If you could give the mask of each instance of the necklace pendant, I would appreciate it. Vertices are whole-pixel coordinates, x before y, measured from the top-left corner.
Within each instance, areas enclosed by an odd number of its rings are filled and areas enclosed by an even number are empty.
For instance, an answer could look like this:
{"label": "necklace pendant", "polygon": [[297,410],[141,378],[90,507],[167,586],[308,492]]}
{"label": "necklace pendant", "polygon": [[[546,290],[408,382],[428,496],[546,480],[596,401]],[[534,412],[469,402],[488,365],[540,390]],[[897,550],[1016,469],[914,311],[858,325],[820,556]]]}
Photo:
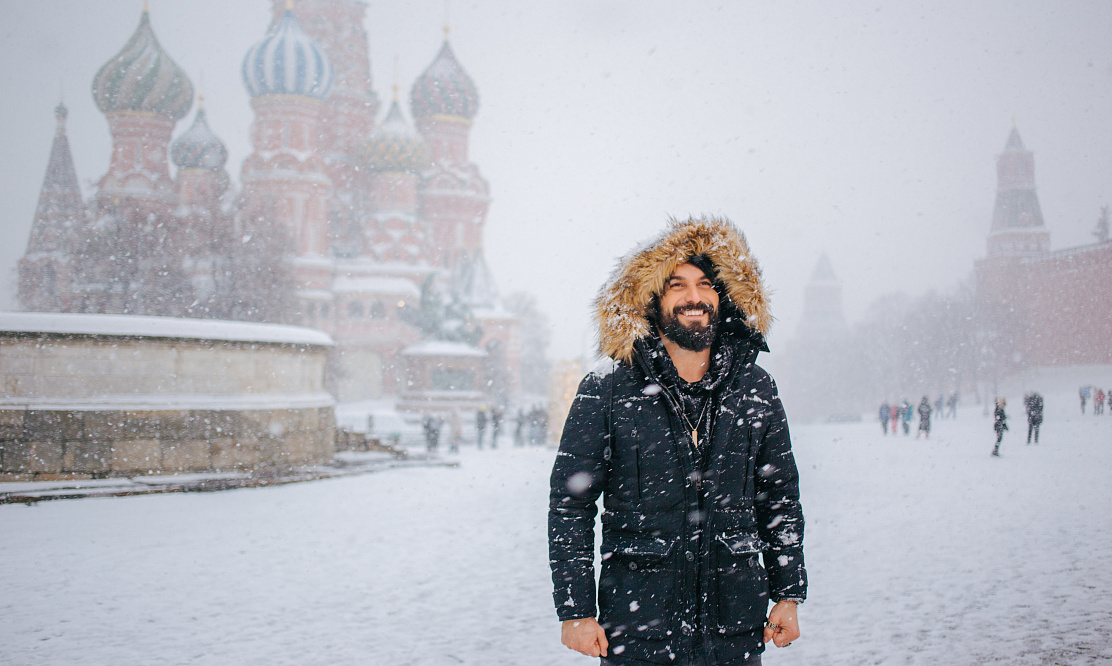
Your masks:
{"label": "necklace pendant", "polygon": [[698,441],[698,430],[693,428],[692,433],[692,437],[693,447],[694,445],[697,449],[699,444]]}

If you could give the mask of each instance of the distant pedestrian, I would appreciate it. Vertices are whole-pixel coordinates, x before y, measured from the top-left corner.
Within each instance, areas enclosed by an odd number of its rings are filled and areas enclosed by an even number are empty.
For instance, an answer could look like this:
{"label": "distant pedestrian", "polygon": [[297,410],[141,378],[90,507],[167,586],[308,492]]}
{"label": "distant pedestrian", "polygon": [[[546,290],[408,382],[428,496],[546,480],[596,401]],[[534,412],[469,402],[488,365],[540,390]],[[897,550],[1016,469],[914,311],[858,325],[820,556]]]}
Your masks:
{"label": "distant pedestrian", "polygon": [[1079,388],[1079,393],[1081,408],[1081,413],[1084,414],[1087,402],[1091,395],[1089,386],[1083,386]]}
{"label": "distant pedestrian", "polygon": [[[924,395],[921,400],[917,409],[919,416],[919,424],[916,439],[922,434],[928,439],[930,433],[932,408],[928,396]],[[941,402],[941,398],[938,400]]]}
{"label": "distant pedestrian", "polygon": [[514,433],[514,446],[524,446],[524,431],[526,423],[526,417],[523,408],[519,408],[515,419],[516,423]]}
{"label": "distant pedestrian", "polygon": [[902,429],[905,436],[910,434],[910,423],[913,413],[913,407],[906,398],[903,401],[900,412]]}
{"label": "distant pedestrian", "polygon": [[428,452],[435,452],[438,447],[440,432],[442,425],[442,420],[438,415],[429,414],[424,418],[423,426]]}
{"label": "distant pedestrian", "polygon": [[450,426],[451,430],[450,435],[449,452],[458,452],[463,439],[462,430],[462,420],[458,408],[453,408],[450,417]]}
{"label": "distant pedestrian", "polygon": [[890,416],[890,407],[886,400],[880,407],[878,415],[882,429],[882,434],[887,435]]}
{"label": "distant pedestrian", "polygon": [[484,405],[479,407],[476,416],[477,446],[478,450],[483,448],[483,441],[488,419],[487,410],[486,406]]}
{"label": "distant pedestrian", "polygon": [[898,403],[892,403],[890,410],[890,418],[892,434],[897,434],[897,430],[900,417],[900,411]]}
{"label": "distant pedestrian", "polygon": [[1107,393],[1106,391],[1107,399],[1107,404],[1109,408],[1110,413],[1112,413],[1112,389],[1110,389]]}
{"label": "distant pedestrian", "polygon": [[956,391],[950,395],[950,396],[947,400],[947,418],[951,418],[956,419],[956,407],[958,400],[958,394]]}
{"label": "distant pedestrian", "polygon": [[944,419],[944,410],[943,412],[944,401],[943,397],[940,393],[934,405],[934,413],[939,420]]}
{"label": "distant pedestrian", "polygon": [[1039,431],[1043,418],[1044,405],[1043,398],[1038,392],[1032,392],[1025,395],[1024,400],[1024,404],[1028,422],[1027,444],[1031,444],[1033,434],[1034,442],[1038,445]]}
{"label": "distant pedestrian", "polygon": [[994,429],[996,433],[996,442],[991,455],[999,457],[999,450],[1004,431],[1009,430],[1006,422],[1007,418],[1005,411],[1006,399],[1001,397],[997,399],[994,414]]}
{"label": "distant pedestrian", "polygon": [[500,436],[504,417],[504,411],[502,406],[498,405],[492,409],[491,416],[492,435],[491,444],[491,448],[496,448],[497,442]]}
{"label": "distant pedestrian", "polygon": [[1104,408],[1105,393],[1102,388],[1097,388],[1094,395],[1093,406],[1093,411],[1094,415],[1099,415],[1103,414]]}

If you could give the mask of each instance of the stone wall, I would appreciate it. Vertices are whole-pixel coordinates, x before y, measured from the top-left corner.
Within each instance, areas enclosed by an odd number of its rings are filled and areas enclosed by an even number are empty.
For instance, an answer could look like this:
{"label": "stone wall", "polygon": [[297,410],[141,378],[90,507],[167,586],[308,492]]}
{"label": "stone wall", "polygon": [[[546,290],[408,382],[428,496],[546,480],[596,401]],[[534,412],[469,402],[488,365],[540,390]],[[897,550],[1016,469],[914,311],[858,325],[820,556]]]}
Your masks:
{"label": "stone wall", "polygon": [[324,372],[331,340],[321,332],[295,327],[103,315],[48,315],[0,313],[0,480],[36,480],[238,470],[267,473],[329,462],[334,448],[335,422],[332,398],[324,391]]}

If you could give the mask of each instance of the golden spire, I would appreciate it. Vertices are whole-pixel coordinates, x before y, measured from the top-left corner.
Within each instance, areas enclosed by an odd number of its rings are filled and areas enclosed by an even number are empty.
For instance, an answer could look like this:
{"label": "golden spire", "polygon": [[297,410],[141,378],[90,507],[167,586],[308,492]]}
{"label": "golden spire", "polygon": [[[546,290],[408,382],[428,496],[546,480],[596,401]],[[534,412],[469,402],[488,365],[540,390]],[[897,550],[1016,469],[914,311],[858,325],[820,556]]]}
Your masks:
{"label": "golden spire", "polygon": [[198,97],[198,108],[199,112],[204,110],[204,94],[199,92]]}
{"label": "golden spire", "polygon": [[294,7],[294,0],[286,0],[286,4],[285,9],[288,11],[293,11]]}
{"label": "golden spire", "polygon": [[142,12],[145,14],[149,13],[149,7],[148,0],[143,0]]}

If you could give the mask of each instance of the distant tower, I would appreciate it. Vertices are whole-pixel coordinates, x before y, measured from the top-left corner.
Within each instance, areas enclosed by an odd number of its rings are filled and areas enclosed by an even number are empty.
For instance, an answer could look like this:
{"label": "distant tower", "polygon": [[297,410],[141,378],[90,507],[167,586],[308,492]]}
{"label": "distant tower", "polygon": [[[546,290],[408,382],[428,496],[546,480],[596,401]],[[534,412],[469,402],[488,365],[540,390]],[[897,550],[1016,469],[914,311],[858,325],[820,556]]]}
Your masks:
{"label": "distant tower", "polygon": [[842,305],[842,287],[834,272],[828,255],[824,252],[820,257],[810,280],[805,289],[803,313],[799,324],[798,337],[804,340],[821,340],[838,339],[848,335],[849,330],[844,315]]}
{"label": "distant tower", "polygon": [[412,86],[410,98],[413,116],[417,127],[430,147],[431,165],[421,175],[420,212],[430,227],[431,237],[430,258],[435,265],[454,270],[461,256],[475,256],[482,247],[482,233],[489,202],[489,187],[476,166],[469,161],[468,144],[471,125],[478,108],[478,91],[473,81],[458,62],[446,38],[436,58]]}
{"label": "distant tower", "polygon": [[299,289],[326,290],[331,283],[332,269],[329,255],[328,204],[330,182],[319,145],[321,102],[331,86],[332,68],[327,55],[305,34],[289,5],[267,36],[248,51],[243,62],[243,76],[256,115],[252,128],[253,153],[244,161],[242,175],[246,215],[251,222],[273,224],[287,233]]}
{"label": "distant tower", "polygon": [[990,236],[986,239],[988,256],[1032,256],[1047,252],[1050,246],[1049,233],[1045,226],[1036,191],[1033,153],[1025,149],[1017,129],[1013,126],[1003,152],[997,158],[997,191]]}
{"label": "distant tower", "polygon": [[75,230],[82,224],[85,210],[65,128],[68,112],[63,103],[55,108],[57,127],[33,222],[27,249],[18,266],[19,276],[18,297],[24,311],[68,311],[68,288],[71,277],[71,260],[69,254],[69,243]]}

